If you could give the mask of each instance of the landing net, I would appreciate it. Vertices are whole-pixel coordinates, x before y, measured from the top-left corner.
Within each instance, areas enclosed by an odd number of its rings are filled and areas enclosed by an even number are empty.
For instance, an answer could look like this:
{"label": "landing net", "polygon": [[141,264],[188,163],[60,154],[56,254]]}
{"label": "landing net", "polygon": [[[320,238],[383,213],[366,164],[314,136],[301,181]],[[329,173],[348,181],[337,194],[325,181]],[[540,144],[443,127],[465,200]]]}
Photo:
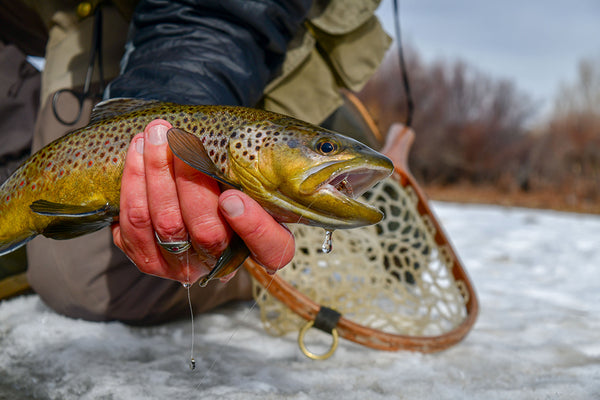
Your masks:
{"label": "landing net", "polygon": [[[368,201],[384,211],[386,218],[377,225],[363,228],[335,231],[333,235],[333,251],[325,255],[321,250],[325,231],[319,228],[297,225],[291,227],[296,239],[296,252],[292,263],[278,272],[277,276],[315,303],[335,310],[354,323],[387,334],[417,338],[446,336],[464,324],[469,314],[468,304],[471,296],[471,289],[454,253],[428,210],[424,213],[423,202],[410,184],[403,186],[397,172],[364,195]],[[261,318],[267,331],[274,335],[281,335],[298,330],[307,322],[270,293],[274,288],[267,289],[254,280],[254,297],[260,307]],[[427,351],[438,350],[426,340],[422,346],[406,346],[412,349]],[[469,326],[456,338],[449,340],[458,341],[468,331]],[[401,344],[389,346],[391,350],[403,348]]]}

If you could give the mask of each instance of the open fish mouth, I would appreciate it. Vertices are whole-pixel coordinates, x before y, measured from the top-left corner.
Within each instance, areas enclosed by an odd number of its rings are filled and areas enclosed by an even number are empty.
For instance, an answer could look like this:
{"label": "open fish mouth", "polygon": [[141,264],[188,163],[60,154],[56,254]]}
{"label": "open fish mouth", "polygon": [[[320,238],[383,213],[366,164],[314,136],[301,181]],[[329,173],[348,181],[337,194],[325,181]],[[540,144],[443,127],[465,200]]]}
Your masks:
{"label": "open fish mouth", "polygon": [[[341,168],[329,175],[328,179],[319,184],[313,189],[315,193],[330,193],[337,197],[342,197],[353,202],[364,204],[358,200],[365,192],[373,187],[381,180],[390,175],[391,171],[387,168],[379,168],[371,166],[367,167],[362,166],[353,168]],[[315,174],[313,174],[305,183],[316,178],[316,174],[325,172],[322,170]]]}
{"label": "open fish mouth", "polygon": [[359,168],[349,171],[344,171],[333,176],[327,181],[323,183],[319,189],[327,188],[327,189],[336,191],[341,195],[356,200],[358,198],[382,179],[386,177],[391,173],[386,169]]}
{"label": "open fish mouth", "polygon": [[299,205],[297,212],[311,222],[309,224],[335,229],[359,227],[374,224],[380,221],[384,215],[378,208],[368,204],[366,199],[362,195],[393,172],[393,165],[391,161],[383,156],[369,160],[358,157],[343,161],[335,161],[323,163],[308,170],[300,184],[296,188],[294,197]]}
{"label": "open fish mouth", "polygon": [[329,189],[333,189],[343,196],[349,197],[355,200],[368,190],[372,188],[379,181],[389,175],[389,171],[382,169],[359,168],[355,170],[342,172],[334,176],[328,181],[323,184],[321,188],[326,187]]}

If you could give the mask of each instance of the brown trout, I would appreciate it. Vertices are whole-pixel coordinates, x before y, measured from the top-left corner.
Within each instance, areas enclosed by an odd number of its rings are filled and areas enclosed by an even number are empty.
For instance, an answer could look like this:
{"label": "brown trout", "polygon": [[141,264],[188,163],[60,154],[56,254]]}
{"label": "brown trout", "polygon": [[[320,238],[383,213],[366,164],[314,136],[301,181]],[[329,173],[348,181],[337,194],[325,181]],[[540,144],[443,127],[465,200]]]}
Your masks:
{"label": "brown trout", "polygon": [[[231,106],[194,106],[133,99],[113,99],[96,105],[88,126],[72,132],[44,147],[28,159],[0,186],[0,255],[13,251],[39,234],[55,239],[69,239],[98,230],[111,224],[118,215],[121,180],[125,156],[131,139],[154,119],[161,118],[174,125],[167,135],[169,146],[175,155],[193,167],[229,186],[240,189],[255,199],[279,222],[303,223],[322,227],[329,230],[358,227],[379,222],[383,216],[379,210],[356,199],[364,192],[393,171],[393,164],[389,159],[355,140],[283,115],[255,109]],[[234,260],[240,264],[247,255],[247,248],[241,258],[232,254],[225,260],[219,260],[218,265]],[[221,265],[219,269],[223,273],[211,273],[211,278],[222,276],[232,270]],[[236,246],[244,247],[238,239]]]}

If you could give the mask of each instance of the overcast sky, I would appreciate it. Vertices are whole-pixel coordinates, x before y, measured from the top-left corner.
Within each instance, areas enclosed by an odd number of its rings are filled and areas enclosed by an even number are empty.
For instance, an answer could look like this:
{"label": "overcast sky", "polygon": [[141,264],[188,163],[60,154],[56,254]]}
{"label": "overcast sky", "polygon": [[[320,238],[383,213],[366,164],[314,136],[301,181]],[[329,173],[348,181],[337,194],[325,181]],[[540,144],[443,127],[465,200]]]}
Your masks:
{"label": "overcast sky", "polygon": [[[520,89],[531,95],[533,99],[543,104],[546,111],[551,107],[560,83],[574,80],[577,72],[577,65],[582,58],[600,58],[600,0],[505,0],[501,1],[473,0],[400,0],[401,25],[403,42],[412,44],[427,61],[442,57],[450,60],[461,59],[496,77],[514,79]],[[394,30],[392,0],[383,0],[378,10],[378,14],[386,30],[393,36]]]}

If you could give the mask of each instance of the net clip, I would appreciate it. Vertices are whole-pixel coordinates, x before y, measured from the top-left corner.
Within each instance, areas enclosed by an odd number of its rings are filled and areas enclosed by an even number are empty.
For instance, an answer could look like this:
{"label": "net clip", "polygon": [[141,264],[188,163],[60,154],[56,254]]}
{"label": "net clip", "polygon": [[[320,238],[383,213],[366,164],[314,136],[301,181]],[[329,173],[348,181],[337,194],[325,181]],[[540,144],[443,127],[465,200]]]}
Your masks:
{"label": "net clip", "polygon": [[[323,360],[331,357],[337,348],[339,339],[336,327],[338,322],[341,317],[341,314],[335,310],[324,306],[321,306],[314,320],[315,321],[308,321],[300,330],[298,338],[298,343],[301,350],[306,356],[314,360]],[[333,339],[332,343],[328,351],[323,354],[316,354],[310,351],[305,345],[304,338],[307,331],[313,326],[322,331],[331,334]]]}

